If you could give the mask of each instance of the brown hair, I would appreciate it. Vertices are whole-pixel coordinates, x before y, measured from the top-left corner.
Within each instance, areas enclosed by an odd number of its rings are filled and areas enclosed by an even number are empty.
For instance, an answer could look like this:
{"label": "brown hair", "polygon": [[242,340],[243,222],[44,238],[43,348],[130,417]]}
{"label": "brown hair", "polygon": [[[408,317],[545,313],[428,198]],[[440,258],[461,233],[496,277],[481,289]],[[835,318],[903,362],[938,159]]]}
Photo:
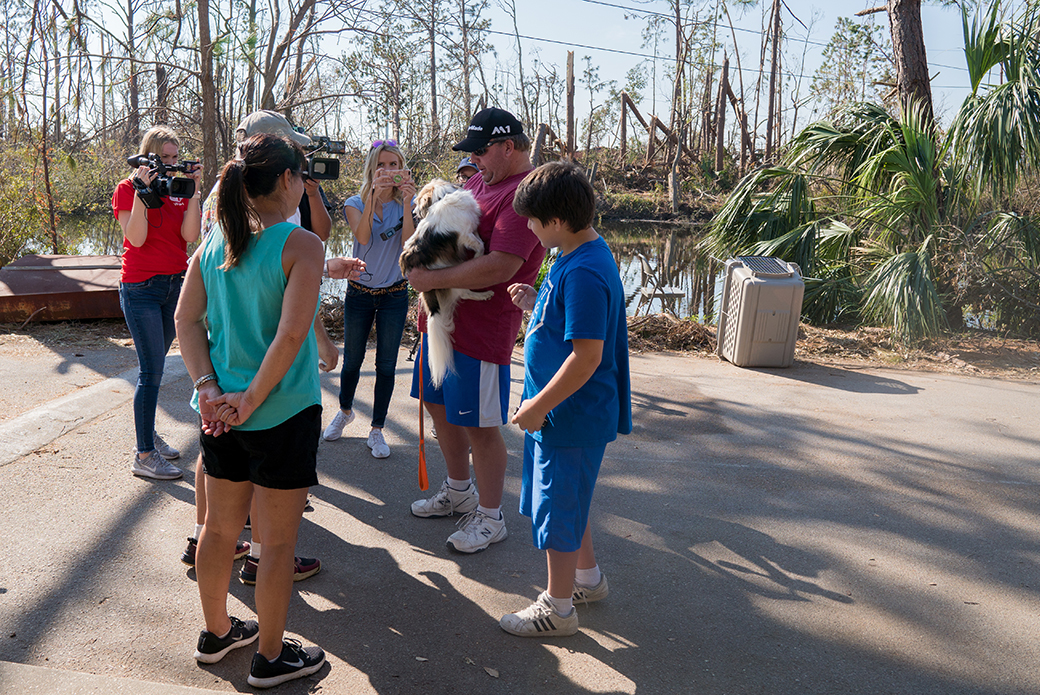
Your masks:
{"label": "brown hair", "polygon": [[298,144],[288,139],[268,134],[260,134],[252,137],[240,144],[240,157],[229,161],[222,170],[219,187],[217,206],[217,219],[225,238],[225,261],[221,268],[228,269],[235,267],[247,247],[252,234],[260,229],[260,218],[250,200],[269,195],[275,191],[278,179],[288,170],[301,175],[306,156]]}
{"label": "brown hair", "polygon": [[514,211],[521,216],[539,220],[544,225],[554,218],[566,224],[572,232],[576,233],[592,226],[595,210],[595,192],[581,169],[576,164],[557,161],[545,164],[530,172],[517,187],[513,202]]}

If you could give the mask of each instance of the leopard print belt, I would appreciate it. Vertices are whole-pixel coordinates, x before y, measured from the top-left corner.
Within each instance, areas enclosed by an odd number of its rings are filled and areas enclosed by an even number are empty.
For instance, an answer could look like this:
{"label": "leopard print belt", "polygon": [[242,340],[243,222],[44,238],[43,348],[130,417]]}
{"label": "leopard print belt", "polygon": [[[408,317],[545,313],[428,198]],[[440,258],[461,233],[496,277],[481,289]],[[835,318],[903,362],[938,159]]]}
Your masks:
{"label": "leopard print belt", "polygon": [[377,288],[373,288],[362,285],[353,281],[348,281],[349,286],[369,295],[382,295],[397,292],[406,289],[409,282],[405,279],[387,287]]}

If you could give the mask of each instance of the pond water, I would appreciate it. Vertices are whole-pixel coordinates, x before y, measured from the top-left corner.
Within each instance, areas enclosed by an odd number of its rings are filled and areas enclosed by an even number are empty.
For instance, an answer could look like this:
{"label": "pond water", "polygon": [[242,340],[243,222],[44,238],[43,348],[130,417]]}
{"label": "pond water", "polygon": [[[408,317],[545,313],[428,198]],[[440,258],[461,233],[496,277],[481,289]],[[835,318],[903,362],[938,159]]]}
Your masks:
{"label": "pond water", "polygon": [[[716,308],[721,296],[721,263],[702,255],[696,247],[704,228],[650,222],[606,221],[595,225],[613,251],[625,289],[627,313],[632,316],[648,313],[667,312],[681,318],[691,317],[700,322],[713,324]],[[61,232],[63,237],[70,240],[75,253],[86,255],[105,255],[122,253],[122,236],[115,218],[107,215],[63,221]],[[346,224],[336,219],[326,251],[328,257],[349,255],[352,243]],[[644,300],[640,290],[644,285],[667,287],[676,293],[673,297]],[[343,296],[344,285],[343,281],[326,280],[322,292],[327,297]]]}

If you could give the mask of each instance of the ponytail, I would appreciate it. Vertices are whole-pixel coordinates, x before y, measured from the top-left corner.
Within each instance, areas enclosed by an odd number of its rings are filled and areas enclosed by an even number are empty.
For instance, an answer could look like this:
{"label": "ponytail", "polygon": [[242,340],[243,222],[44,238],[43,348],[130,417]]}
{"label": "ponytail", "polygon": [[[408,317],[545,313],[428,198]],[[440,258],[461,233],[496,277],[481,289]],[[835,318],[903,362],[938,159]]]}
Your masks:
{"label": "ponytail", "polygon": [[218,192],[217,213],[217,220],[223,232],[225,240],[225,261],[221,268],[227,270],[235,267],[246,249],[254,229],[258,229],[260,224],[259,217],[248,198],[244,184],[246,165],[243,160],[236,159],[228,162],[222,170]]}
{"label": "ponytail", "polygon": [[248,247],[252,234],[261,230],[261,220],[251,201],[272,194],[276,189],[278,178],[287,170],[301,174],[305,156],[299,145],[288,139],[268,134],[260,134],[252,137],[240,144],[240,158],[229,161],[222,170],[217,203],[217,219],[225,238],[225,261],[221,268],[227,270],[235,267]]}

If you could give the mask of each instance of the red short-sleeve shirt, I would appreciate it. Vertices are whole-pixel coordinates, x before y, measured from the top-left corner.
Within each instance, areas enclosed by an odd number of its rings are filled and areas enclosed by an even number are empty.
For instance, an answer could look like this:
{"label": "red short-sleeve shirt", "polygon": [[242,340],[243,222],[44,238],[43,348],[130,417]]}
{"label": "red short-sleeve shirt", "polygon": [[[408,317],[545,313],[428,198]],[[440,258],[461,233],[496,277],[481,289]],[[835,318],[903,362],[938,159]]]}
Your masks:
{"label": "red short-sleeve shirt", "polygon": [[[165,198],[162,207],[147,210],[149,229],[145,243],[140,247],[134,247],[124,236],[121,275],[122,283],[142,282],[156,275],[172,275],[184,272],[187,268],[187,243],[181,235],[181,227],[187,207],[191,200],[187,198]],[[130,181],[125,179],[117,185],[112,198],[113,213],[117,218],[121,210],[131,211],[136,193]]]}
{"label": "red short-sleeve shirt", "polygon": [[[490,300],[462,300],[457,304],[453,337],[455,349],[472,358],[502,365],[509,364],[522,319],[522,311],[511,302],[507,289],[513,283],[534,284],[546,251],[528,227],[526,218],[517,215],[512,206],[516,188],[529,172],[521,172],[492,186],[486,185],[479,174],[471,177],[465,186],[474,196],[483,211],[477,232],[485,244],[485,252],[500,251],[525,259],[514,276],[502,283],[475,291],[491,290],[495,293]],[[419,318],[420,330],[425,331],[425,315]]]}

